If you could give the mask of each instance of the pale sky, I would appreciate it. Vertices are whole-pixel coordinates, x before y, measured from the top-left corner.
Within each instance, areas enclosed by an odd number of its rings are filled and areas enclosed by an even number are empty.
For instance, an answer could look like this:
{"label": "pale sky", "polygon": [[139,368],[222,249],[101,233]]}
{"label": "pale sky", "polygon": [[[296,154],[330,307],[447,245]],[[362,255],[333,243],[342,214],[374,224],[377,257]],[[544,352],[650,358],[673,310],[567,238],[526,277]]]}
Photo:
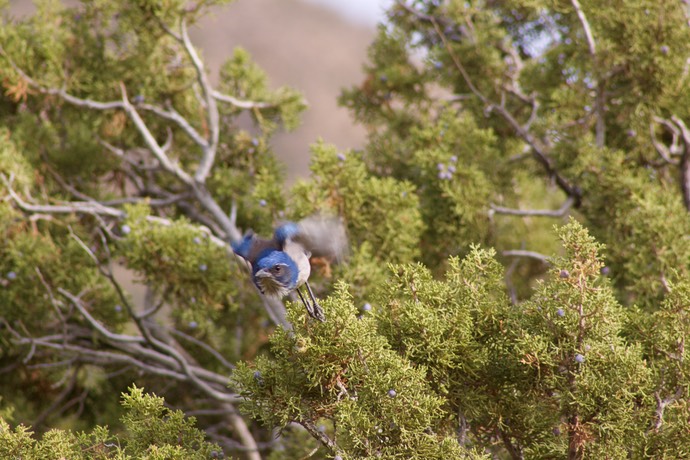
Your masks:
{"label": "pale sky", "polygon": [[384,19],[384,10],[392,4],[394,0],[304,0],[310,3],[321,5],[336,11],[341,14],[347,19],[356,23],[370,26],[374,26]]}

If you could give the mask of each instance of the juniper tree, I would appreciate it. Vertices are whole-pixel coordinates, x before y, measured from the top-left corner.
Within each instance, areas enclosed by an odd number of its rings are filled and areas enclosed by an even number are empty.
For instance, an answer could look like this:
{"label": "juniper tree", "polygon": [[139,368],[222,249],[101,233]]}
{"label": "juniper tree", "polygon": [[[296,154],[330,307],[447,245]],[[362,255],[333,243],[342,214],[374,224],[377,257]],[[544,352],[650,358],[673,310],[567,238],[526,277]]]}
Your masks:
{"label": "juniper tree", "polygon": [[[369,131],[363,150],[343,152],[320,142],[312,146],[311,176],[288,189],[270,143],[275,130],[296,127],[305,101],[292,89],[271,90],[264,74],[239,47],[221,68],[215,87],[186,31],[214,2],[86,1],[73,9],[42,1],[35,16],[19,21],[6,18],[0,32],[1,113],[0,166],[4,198],[0,205],[4,249],[0,255],[1,389],[0,453],[11,458],[304,458],[683,458],[689,456],[688,371],[684,355],[690,294],[689,265],[690,152],[688,67],[690,48],[687,5],[676,1],[396,1],[371,48],[364,82],[342,92],[341,101]],[[347,226],[351,254],[339,265],[314,259],[312,277],[328,321],[312,322],[300,304],[261,298],[228,246],[248,229],[267,235],[277,222],[319,214],[339,215]],[[137,297],[122,271],[146,289]]]}

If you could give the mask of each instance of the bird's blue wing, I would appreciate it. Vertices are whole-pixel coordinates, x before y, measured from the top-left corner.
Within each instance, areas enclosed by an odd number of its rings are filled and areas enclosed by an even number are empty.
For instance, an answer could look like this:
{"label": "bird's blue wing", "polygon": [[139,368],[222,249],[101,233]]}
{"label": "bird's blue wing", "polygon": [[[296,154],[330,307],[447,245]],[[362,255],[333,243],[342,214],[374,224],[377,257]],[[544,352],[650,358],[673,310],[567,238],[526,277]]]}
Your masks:
{"label": "bird's blue wing", "polygon": [[249,255],[253,245],[254,239],[254,234],[250,232],[247,232],[240,241],[230,243],[234,252],[246,260],[250,259]]}
{"label": "bird's blue wing", "polygon": [[282,247],[288,239],[294,238],[300,231],[299,227],[296,223],[292,222],[286,222],[277,227],[274,232],[274,239],[279,246]]}
{"label": "bird's blue wing", "polygon": [[280,250],[281,248],[276,245],[275,241],[260,238],[251,232],[249,232],[238,242],[232,243],[232,247],[235,253],[250,263],[254,267],[256,263],[257,259],[265,255],[267,251]]}

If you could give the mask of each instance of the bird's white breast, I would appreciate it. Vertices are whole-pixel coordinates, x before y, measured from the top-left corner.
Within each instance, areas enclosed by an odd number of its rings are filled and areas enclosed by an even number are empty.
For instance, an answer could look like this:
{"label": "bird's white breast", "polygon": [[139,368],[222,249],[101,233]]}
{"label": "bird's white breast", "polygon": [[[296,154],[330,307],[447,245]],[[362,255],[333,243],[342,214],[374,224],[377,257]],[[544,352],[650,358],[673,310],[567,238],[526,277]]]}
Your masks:
{"label": "bird's white breast", "polygon": [[311,269],[309,259],[309,254],[301,245],[289,240],[285,244],[283,251],[293,260],[294,260],[298,268],[298,272],[297,287],[298,287],[305,283],[309,279]]}

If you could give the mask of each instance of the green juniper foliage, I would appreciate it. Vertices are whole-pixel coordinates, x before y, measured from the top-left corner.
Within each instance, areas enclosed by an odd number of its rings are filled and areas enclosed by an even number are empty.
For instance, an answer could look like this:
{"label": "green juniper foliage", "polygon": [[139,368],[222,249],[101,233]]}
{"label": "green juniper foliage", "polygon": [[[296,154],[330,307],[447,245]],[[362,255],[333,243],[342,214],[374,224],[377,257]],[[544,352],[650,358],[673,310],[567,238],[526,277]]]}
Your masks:
{"label": "green juniper foliage", "polygon": [[[311,176],[287,188],[283,166],[274,158],[272,136],[297,126],[306,103],[295,89],[275,87],[243,48],[236,48],[221,67],[215,87],[186,31],[218,1],[84,0],[71,9],[54,0],[42,0],[33,16],[13,20],[5,10],[0,36],[0,368],[0,458],[231,458],[262,459],[327,458],[674,459],[690,457],[689,377],[684,345],[690,334],[690,74],[690,9],[677,0],[505,0],[395,0],[370,49],[363,82],[343,90],[340,101],[367,130],[368,141],[362,150],[342,152],[320,141],[311,147]],[[283,302],[261,297],[249,280],[246,264],[233,256],[229,245],[249,229],[267,237],[278,222],[315,215],[338,216],[347,228],[349,252],[341,263],[312,257],[311,281],[328,320],[314,323],[294,297]]]}
{"label": "green juniper foliage", "polygon": [[88,432],[74,432],[56,429],[46,432],[41,439],[37,440],[26,426],[18,425],[13,430],[6,421],[0,418],[0,454],[2,458],[41,459],[51,459],[66,458],[77,460],[86,459],[118,460],[135,459],[160,460],[187,459],[199,460],[220,457],[222,451],[219,446],[206,442],[204,432],[195,427],[195,418],[186,418],[183,412],[166,408],[163,399],[149,394],[145,394],[142,389],[133,386],[128,393],[123,393],[121,404],[125,411],[122,419],[124,430],[116,436],[105,427],[97,426]]}
{"label": "green juniper foliage", "polygon": [[426,458],[471,458],[480,456],[464,450],[453,438],[434,433],[434,428],[441,423],[444,413],[441,409],[443,401],[430,387],[426,380],[427,368],[416,365],[394,351],[377,329],[377,318],[370,313],[360,313],[354,305],[344,283],[339,283],[333,295],[322,304],[334,319],[323,324],[314,324],[307,321],[300,305],[292,305],[288,314],[296,328],[292,331],[278,330],[271,338],[272,359],[259,358],[254,366],[240,365],[233,374],[233,381],[242,389],[247,401],[243,406],[246,412],[268,424],[282,426],[294,421],[316,421],[324,425],[324,432],[339,440],[335,451],[345,458],[399,458],[419,456]]}

